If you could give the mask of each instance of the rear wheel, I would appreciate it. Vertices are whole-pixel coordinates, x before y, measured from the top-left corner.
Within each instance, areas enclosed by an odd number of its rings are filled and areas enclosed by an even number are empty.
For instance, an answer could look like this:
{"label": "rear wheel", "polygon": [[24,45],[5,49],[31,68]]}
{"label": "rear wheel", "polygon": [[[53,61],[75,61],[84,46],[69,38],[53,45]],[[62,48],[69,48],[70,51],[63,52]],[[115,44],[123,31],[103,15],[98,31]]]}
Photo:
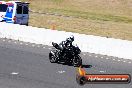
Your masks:
{"label": "rear wheel", "polygon": [[1,20],[3,21],[0,21],[1,22],[6,22],[6,20]]}
{"label": "rear wheel", "polygon": [[28,23],[25,25],[28,26]]}
{"label": "rear wheel", "polygon": [[78,67],[82,65],[82,60],[80,56],[78,55],[74,57],[72,64],[73,66]]}
{"label": "rear wheel", "polygon": [[55,55],[56,51],[51,51],[49,54],[49,59],[51,63],[56,63],[57,61],[57,56]]}

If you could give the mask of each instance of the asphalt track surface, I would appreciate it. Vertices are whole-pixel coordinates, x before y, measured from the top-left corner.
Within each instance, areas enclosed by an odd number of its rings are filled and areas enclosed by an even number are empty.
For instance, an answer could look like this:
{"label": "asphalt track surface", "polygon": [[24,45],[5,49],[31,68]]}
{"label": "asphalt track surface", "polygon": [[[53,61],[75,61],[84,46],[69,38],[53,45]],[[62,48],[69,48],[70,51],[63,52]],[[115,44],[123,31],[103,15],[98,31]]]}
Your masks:
{"label": "asphalt track surface", "polygon": [[[0,88],[132,88],[132,83],[126,84],[87,84],[83,86],[78,85],[76,82],[76,68],[71,66],[53,63],[50,63],[48,58],[48,54],[52,47],[48,46],[40,45],[18,41],[7,39],[0,39]],[[132,61],[121,58],[105,56],[96,54],[88,53],[81,53],[81,56],[83,60],[83,64],[88,73],[101,74],[113,73],[114,74],[128,74],[132,75]],[[87,65],[91,65],[94,67],[89,68],[88,69]]]}

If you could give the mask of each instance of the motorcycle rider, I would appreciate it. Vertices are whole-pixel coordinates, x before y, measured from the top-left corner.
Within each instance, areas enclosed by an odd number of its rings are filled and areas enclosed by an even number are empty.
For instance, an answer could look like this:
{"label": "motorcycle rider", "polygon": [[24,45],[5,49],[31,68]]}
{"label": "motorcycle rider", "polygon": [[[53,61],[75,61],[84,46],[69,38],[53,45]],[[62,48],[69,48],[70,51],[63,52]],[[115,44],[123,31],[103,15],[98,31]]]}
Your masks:
{"label": "motorcycle rider", "polygon": [[68,49],[68,48],[73,46],[72,43],[74,40],[74,36],[73,35],[71,36],[70,37],[65,40],[67,41],[62,41],[59,45],[62,51],[61,50],[60,55],[62,55],[63,56],[66,49]]}
{"label": "motorcycle rider", "polygon": [[67,48],[72,46],[72,42],[74,41],[74,36],[72,36],[68,38],[67,37],[66,41],[63,41],[59,44],[62,49]]}
{"label": "motorcycle rider", "polygon": [[61,61],[63,61],[65,65],[66,64],[76,66],[81,66],[82,64],[82,60],[80,56],[79,55],[81,51],[78,46],[76,46],[72,45],[72,44],[74,40],[74,36],[72,36],[68,38],[64,41],[63,41],[59,44],[52,42],[53,47],[55,47],[55,50],[51,50],[49,54],[49,59],[51,63],[61,63]]}

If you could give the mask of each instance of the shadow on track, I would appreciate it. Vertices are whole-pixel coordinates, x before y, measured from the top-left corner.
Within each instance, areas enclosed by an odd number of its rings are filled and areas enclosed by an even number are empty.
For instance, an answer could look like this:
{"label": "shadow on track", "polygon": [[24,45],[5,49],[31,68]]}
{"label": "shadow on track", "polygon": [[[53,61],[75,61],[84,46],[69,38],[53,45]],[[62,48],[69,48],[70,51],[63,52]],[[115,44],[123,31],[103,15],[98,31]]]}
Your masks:
{"label": "shadow on track", "polygon": [[85,68],[91,68],[93,66],[91,65],[83,65],[80,67]]}
{"label": "shadow on track", "polygon": [[[93,66],[91,65],[82,64],[81,68],[91,68]],[[71,64],[61,63],[62,62],[56,64],[68,65],[66,66],[72,66]],[[73,66],[73,67],[74,67],[75,66]]]}

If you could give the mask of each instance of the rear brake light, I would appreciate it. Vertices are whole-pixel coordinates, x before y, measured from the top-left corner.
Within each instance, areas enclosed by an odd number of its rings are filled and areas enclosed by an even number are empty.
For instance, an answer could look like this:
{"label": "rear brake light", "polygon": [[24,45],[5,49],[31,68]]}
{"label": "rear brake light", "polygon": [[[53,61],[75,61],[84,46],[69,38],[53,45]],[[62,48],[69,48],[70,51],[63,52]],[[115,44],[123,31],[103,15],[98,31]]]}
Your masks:
{"label": "rear brake light", "polygon": [[2,18],[5,18],[3,17],[5,16],[1,15]]}
{"label": "rear brake light", "polygon": [[3,3],[1,2],[0,2],[1,5]]}
{"label": "rear brake light", "polygon": [[6,3],[6,5],[13,6],[13,3]]}
{"label": "rear brake light", "polygon": [[16,16],[14,16],[13,20],[16,21]]}

